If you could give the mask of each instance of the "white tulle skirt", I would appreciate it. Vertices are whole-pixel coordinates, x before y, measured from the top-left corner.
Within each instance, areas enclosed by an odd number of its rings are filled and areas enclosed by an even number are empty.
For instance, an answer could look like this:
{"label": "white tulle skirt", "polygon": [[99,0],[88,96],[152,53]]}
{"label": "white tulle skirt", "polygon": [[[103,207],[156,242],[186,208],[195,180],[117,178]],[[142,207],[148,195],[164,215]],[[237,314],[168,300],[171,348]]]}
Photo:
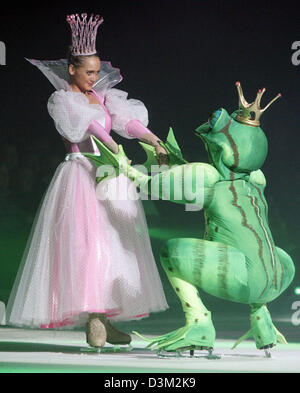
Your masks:
{"label": "white tulle skirt", "polygon": [[[96,191],[94,166],[82,154],[70,154],[67,160],[59,165],[44,197],[37,214],[8,304],[7,311],[9,325],[37,328],[70,328],[84,325],[87,319],[88,313],[97,312],[106,313],[111,320],[123,321],[145,317],[151,312],[161,311],[168,308],[152,251],[143,209],[140,200],[130,200],[127,196],[120,201],[120,190],[124,193],[130,188],[132,194],[133,184],[123,175],[101,182]],[[118,201],[114,196],[118,190]]]}

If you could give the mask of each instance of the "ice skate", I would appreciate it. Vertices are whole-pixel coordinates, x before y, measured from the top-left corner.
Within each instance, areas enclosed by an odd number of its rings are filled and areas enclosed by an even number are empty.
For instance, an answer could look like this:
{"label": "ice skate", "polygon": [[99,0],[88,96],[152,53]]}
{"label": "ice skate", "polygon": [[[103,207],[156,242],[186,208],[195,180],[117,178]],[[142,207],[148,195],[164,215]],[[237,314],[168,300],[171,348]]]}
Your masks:
{"label": "ice skate", "polygon": [[105,327],[106,333],[106,342],[113,345],[113,347],[108,347],[108,346],[102,349],[101,352],[127,352],[132,350],[132,346],[130,345],[131,341],[131,336],[128,334],[120,331],[112,325],[108,319],[107,318],[105,314],[99,314],[99,319]]}
{"label": "ice skate", "polygon": [[221,357],[221,356],[214,354],[213,349],[212,347],[208,347],[202,346],[198,347],[196,346],[187,346],[189,347],[179,349],[175,351],[168,351],[161,349],[160,348],[157,352],[157,356],[160,358],[192,358],[196,359],[203,358],[211,360],[218,359],[222,358]]}
{"label": "ice skate", "polygon": [[154,339],[149,339],[136,332],[132,332],[149,343],[146,348],[154,347],[151,350],[157,350],[157,355],[160,357],[203,357],[203,355],[195,354],[195,351],[208,351],[208,356],[212,356],[212,354],[215,338],[215,330],[210,317],[210,312],[206,312],[206,320],[202,319],[200,323],[195,322],[193,323],[187,323],[184,327],[164,335],[157,337]]}
{"label": "ice skate", "polygon": [[131,342],[131,337],[129,334],[122,332],[117,329],[112,325],[111,324],[109,320],[108,319],[105,325],[107,334],[107,342],[111,344],[124,345],[129,345]]}
{"label": "ice skate", "polygon": [[[151,340],[145,339],[150,342],[147,347],[148,348],[153,346],[152,350],[156,350],[159,357],[171,356],[179,357],[186,357],[186,351],[189,357],[195,357],[195,351],[199,351],[208,350],[210,355],[212,354],[216,333],[211,317],[211,313],[204,305],[195,286],[182,278],[178,277],[177,266],[173,265],[174,259],[170,263],[169,252],[168,248],[161,251],[161,261],[170,282],[181,302],[183,310],[185,314],[186,322],[185,326],[177,330]],[[138,335],[144,339],[144,337],[136,333]]]}
{"label": "ice skate", "polygon": [[242,341],[248,338],[253,337],[255,341],[256,348],[264,351],[267,358],[271,357],[270,349],[276,346],[277,342],[287,344],[285,337],[278,331],[272,322],[271,316],[266,306],[265,305],[258,308],[257,307],[253,307],[250,315],[251,329],[236,342],[232,349],[236,348],[240,343]]}
{"label": "ice skate", "polygon": [[99,316],[102,314],[91,313],[93,314],[89,314],[89,319],[86,325],[86,338],[87,342],[91,347],[95,347],[96,348],[98,353],[102,352],[101,351],[101,348],[104,347],[106,340],[107,336],[106,331],[104,324],[100,321]]}

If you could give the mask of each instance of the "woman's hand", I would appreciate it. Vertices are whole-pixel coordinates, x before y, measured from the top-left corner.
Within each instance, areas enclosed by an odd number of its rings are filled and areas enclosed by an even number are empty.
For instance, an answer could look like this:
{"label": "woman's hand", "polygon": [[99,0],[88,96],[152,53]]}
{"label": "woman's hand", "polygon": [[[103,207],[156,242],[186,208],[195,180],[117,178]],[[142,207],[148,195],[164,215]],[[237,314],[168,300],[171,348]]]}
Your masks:
{"label": "woman's hand", "polygon": [[165,149],[160,145],[156,145],[155,147],[157,158],[157,162],[158,160],[159,165],[168,165],[169,161],[168,159],[168,155]]}

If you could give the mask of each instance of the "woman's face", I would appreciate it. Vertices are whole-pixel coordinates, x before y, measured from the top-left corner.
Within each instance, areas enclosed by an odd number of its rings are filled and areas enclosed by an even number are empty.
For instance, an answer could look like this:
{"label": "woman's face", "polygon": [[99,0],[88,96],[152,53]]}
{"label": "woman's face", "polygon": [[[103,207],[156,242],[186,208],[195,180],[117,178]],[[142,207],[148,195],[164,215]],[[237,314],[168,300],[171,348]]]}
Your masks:
{"label": "woman's face", "polygon": [[91,90],[96,81],[98,80],[100,71],[100,60],[98,56],[93,56],[87,58],[83,61],[81,66],[77,67],[73,65],[69,65],[69,73],[71,78],[70,83],[78,88],[81,92],[85,92]]}

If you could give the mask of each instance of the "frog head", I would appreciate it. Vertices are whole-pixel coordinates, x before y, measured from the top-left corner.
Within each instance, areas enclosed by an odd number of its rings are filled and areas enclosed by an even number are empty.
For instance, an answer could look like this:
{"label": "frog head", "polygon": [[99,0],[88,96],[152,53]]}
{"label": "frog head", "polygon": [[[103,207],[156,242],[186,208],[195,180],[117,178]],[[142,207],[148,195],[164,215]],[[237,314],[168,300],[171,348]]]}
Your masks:
{"label": "frog head", "polygon": [[239,97],[239,109],[229,115],[225,108],[220,108],[213,112],[206,123],[197,128],[195,132],[204,142],[211,163],[219,172],[224,179],[232,180],[240,178],[246,177],[253,171],[260,169],[266,159],[268,150],[268,143],[264,132],[260,126],[259,119],[261,115],[280,95],[278,95],[263,109],[260,108],[260,98],[266,89],[259,90],[256,99],[253,103],[248,104],[244,98],[239,82],[237,82]]}

